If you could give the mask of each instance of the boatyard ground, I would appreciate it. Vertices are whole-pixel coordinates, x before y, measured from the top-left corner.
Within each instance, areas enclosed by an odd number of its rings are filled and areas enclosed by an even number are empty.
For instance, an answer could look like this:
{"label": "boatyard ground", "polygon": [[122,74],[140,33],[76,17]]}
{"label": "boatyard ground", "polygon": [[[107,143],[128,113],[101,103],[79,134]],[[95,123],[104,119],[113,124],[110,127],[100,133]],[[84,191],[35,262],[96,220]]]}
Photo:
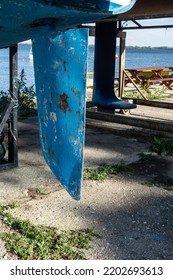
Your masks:
{"label": "boatyard ground", "polygon": [[[161,136],[162,132],[154,131],[116,124],[111,124],[111,129],[103,128],[98,128],[100,123],[89,120],[86,130],[85,167],[97,167],[101,165],[112,165],[124,162],[128,169],[124,172],[101,181],[89,180],[84,180],[82,198],[80,202],[73,201],[68,194],[56,179],[45,163],[40,150],[37,116],[19,122],[19,167],[14,169],[0,172],[0,205],[18,203],[18,207],[10,210],[13,216],[18,217],[23,220],[28,219],[35,225],[44,225],[57,227],[59,230],[80,229],[92,228],[101,237],[93,239],[90,250],[86,250],[85,255],[87,259],[161,259],[173,259],[173,191],[146,183],[163,175],[173,179],[173,156],[151,156],[150,148],[153,135]],[[139,106],[131,113],[146,116],[151,113],[157,118],[166,118],[171,120],[171,110],[151,108]],[[15,255],[7,252],[4,241],[0,241],[0,259],[16,259]],[[8,230],[2,218],[0,224],[0,233]],[[165,136],[173,138],[171,134]]]}

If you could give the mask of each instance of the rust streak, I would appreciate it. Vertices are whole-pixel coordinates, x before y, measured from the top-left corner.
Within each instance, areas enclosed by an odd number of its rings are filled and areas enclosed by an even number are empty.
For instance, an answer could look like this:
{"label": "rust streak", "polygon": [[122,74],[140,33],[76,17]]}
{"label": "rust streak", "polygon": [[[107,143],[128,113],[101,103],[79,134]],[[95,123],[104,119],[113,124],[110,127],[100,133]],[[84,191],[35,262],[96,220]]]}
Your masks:
{"label": "rust streak", "polygon": [[70,111],[68,100],[68,98],[69,98],[67,94],[63,93],[64,94],[61,94],[59,98],[58,103],[59,106],[61,111],[62,111],[65,115],[67,111]]}

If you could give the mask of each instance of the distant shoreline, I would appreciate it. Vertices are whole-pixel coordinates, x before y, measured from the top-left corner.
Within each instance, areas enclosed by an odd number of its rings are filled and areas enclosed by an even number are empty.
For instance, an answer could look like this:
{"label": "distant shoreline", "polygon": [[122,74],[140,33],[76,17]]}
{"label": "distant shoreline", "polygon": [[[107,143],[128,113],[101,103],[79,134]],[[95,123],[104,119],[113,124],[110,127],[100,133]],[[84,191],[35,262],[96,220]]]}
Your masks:
{"label": "distant shoreline", "polygon": [[[153,50],[163,50],[161,49],[169,50],[173,50],[173,45],[172,47],[162,46],[150,47],[152,46],[134,46],[128,45],[127,44],[126,49],[138,49]],[[28,41],[20,42],[19,45],[31,45],[31,41],[29,39]],[[89,44],[89,47],[94,47],[94,44]],[[119,47],[118,45],[117,47]]]}
{"label": "distant shoreline", "polygon": [[[144,49],[148,50],[146,49],[151,50],[163,50],[161,49],[168,50],[173,50],[173,47],[161,46],[156,47],[146,46],[132,46],[128,45],[127,47],[126,45],[126,49]],[[92,44],[88,45],[91,47],[94,47],[94,45]],[[120,47],[118,46],[117,46],[118,48]]]}
{"label": "distant shoreline", "polygon": [[158,47],[160,46],[156,47],[146,46],[126,46],[126,48],[130,48],[141,49],[149,49],[149,50],[154,49],[161,50],[159,49],[173,50],[173,47],[162,46]]}

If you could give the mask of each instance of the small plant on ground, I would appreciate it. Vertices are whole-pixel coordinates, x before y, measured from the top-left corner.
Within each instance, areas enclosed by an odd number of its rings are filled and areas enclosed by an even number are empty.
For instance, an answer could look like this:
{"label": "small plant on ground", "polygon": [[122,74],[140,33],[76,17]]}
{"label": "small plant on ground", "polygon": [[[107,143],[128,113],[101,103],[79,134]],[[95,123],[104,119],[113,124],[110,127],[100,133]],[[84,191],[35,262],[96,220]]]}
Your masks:
{"label": "small plant on ground", "polygon": [[158,156],[157,155],[153,155],[152,153],[147,154],[143,153],[139,153],[138,155],[141,161],[149,162],[150,161],[157,160],[158,158]]}
{"label": "small plant on ground", "polygon": [[117,163],[119,164],[110,165],[106,165],[100,166],[96,168],[85,168],[84,171],[84,180],[95,180],[102,181],[106,179],[108,179],[113,175],[115,175],[120,174],[129,169],[127,165],[122,161],[123,162]]}
{"label": "small plant on ground", "polygon": [[19,112],[19,116],[24,117],[30,115],[36,115],[36,109],[35,111],[36,103],[34,102],[35,98],[35,95],[34,86],[27,86],[27,79],[23,68],[22,70],[17,81],[18,91]]}
{"label": "small plant on ground", "polygon": [[169,98],[173,98],[173,94],[171,93],[169,93],[169,95],[168,93],[166,97]]}
{"label": "small plant on ground", "polygon": [[[149,90],[148,87],[149,86],[142,86],[142,88],[144,91],[145,97],[146,95],[147,100],[160,100],[165,98],[166,96],[165,97],[165,92],[164,88],[157,88]],[[126,89],[125,94],[125,96],[128,98],[130,98],[143,99],[142,95],[137,91],[135,89],[133,90],[127,91]]]}
{"label": "small plant on ground", "polygon": [[36,188],[35,192],[38,194],[46,194],[44,189],[42,188]]}
{"label": "small plant on ground", "polygon": [[[19,117],[25,117],[35,115],[37,115],[35,99],[35,95],[34,86],[27,86],[27,80],[24,70],[23,68],[17,80],[17,84],[18,92],[17,91],[18,99],[18,109]],[[0,114],[3,113],[7,105],[11,100],[11,94],[9,89],[7,92],[3,91],[0,92]]]}
{"label": "small plant on ground", "polygon": [[155,89],[155,90],[147,92],[147,99],[150,100],[161,100],[165,98],[164,94],[164,90],[162,89],[163,90],[159,89]]}
{"label": "small plant on ground", "polygon": [[[141,99],[142,98],[141,94],[137,92],[134,90],[127,91],[126,89],[125,93],[125,97],[130,98]],[[118,92],[117,93],[118,95]]]}
{"label": "small plant on ground", "polygon": [[92,231],[94,230],[88,229],[78,230],[58,231],[58,229],[54,227],[49,227],[42,225],[33,225],[30,221],[26,220],[22,220],[14,217],[10,214],[8,210],[15,207],[17,205],[5,206],[0,204],[0,216],[2,220],[9,228],[11,230],[10,233],[6,233],[0,234],[0,238],[5,241],[5,244],[7,251],[17,255],[18,258],[24,260],[51,260],[66,259],[70,260],[81,259],[85,259],[84,249],[90,249],[90,243],[94,237],[100,237]]}
{"label": "small plant on ground", "polygon": [[153,142],[150,148],[151,151],[157,153],[158,155],[165,156],[173,156],[173,141],[170,139],[160,138],[158,137],[154,137],[153,140]]}
{"label": "small plant on ground", "polygon": [[164,176],[160,177],[158,176],[146,182],[145,184],[151,187],[155,187],[162,188],[169,191],[173,191],[173,178],[172,178],[168,176]]}

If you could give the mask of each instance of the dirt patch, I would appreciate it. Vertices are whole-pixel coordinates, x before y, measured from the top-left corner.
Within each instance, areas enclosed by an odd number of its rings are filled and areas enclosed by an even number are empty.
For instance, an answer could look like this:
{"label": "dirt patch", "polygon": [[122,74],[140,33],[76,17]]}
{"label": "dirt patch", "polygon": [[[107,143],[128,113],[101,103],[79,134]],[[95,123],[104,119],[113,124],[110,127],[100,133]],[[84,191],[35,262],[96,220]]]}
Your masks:
{"label": "dirt patch", "polygon": [[[127,131],[123,126],[115,126],[114,131],[105,131],[92,128],[86,129],[85,161],[85,166],[98,166],[102,164],[114,164],[122,160],[131,168],[122,174],[117,175],[108,180],[101,181],[88,180],[83,182],[83,192],[81,201],[77,202],[71,199],[65,190],[56,179],[44,162],[39,144],[39,135],[36,117],[19,124],[19,168],[0,173],[1,177],[0,184],[0,203],[10,203],[19,201],[20,207],[11,210],[12,215],[24,219],[28,219],[33,223],[37,225],[43,224],[49,226],[54,226],[61,230],[90,228],[95,230],[101,237],[93,242],[92,247],[86,254],[87,259],[161,259],[173,259],[173,244],[172,240],[173,230],[173,192],[160,188],[147,186],[144,182],[157,176],[173,176],[173,157],[152,157],[148,155],[150,144],[148,134],[144,137],[139,130],[139,138],[136,138],[132,130]],[[1,259],[9,259],[13,258],[4,251],[4,246],[0,242]],[[140,152],[145,155],[143,158],[139,157]],[[2,229],[1,222],[0,227]]]}

